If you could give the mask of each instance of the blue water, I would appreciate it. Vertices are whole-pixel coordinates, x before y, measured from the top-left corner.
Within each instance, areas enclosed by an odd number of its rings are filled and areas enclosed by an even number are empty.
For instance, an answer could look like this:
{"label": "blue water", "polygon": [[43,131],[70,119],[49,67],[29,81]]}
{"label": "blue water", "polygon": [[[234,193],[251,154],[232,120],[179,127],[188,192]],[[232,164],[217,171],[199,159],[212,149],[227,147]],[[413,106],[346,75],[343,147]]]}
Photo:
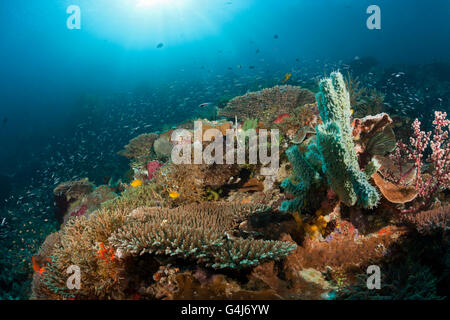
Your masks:
{"label": "blue water", "polygon": [[[203,114],[198,105],[205,102],[217,103],[224,96],[234,96],[280,83],[286,73],[292,73],[291,85],[313,85],[317,77],[346,66],[364,57],[372,57],[384,68],[393,68],[393,72],[417,70],[414,66],[450,62],[450,0],[277,0],[63,0],[16,0],[0,2],[0,130],[0,176],[5,186],[0,194],[0,216],[15,216],[19,221],[40,221],[52,219],[51,191],[59,182],[86,176],[98,183],[112,176],[117,179],[127,168],[127,161],[117,156],[117,151],[133,137],[141,133],[160,130]],[[381,10],[381,30],[369,30],[366,25],[368,5],[377,4]],[[68,5],[78,5],[81,10],[81,29],[68,30],[66,23]],[[441,101],[434,96],[428,101],[422,101],[417,113],[437,107],[448,110],[448,92],[440,92]],[[36,238],[37,246],[55,225],[49,225]],[[445,81],[449,81],[446,70],[438,67],[436,72]],[[403,92],[406,85],[411,86],[413,80],[397,84],[399,92]],[[11,222],[10,228],[15,230],[20,224]],[[390,89],[378,81],[379,88]],[[4,260],[14,259],[3,254]],[[14,248],[8,243],[4,248]]]}

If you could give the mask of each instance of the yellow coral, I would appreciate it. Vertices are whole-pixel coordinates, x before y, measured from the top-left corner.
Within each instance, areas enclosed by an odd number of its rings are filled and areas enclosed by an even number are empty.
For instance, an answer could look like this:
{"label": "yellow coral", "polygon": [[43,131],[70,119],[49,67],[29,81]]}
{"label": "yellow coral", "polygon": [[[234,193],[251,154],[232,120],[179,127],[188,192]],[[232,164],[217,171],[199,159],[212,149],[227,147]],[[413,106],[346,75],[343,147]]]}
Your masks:
{"label": "yellow coral", "polygon": [[143,181],[138,179],[136,180],[134,180],[130,185],[130,186],[135,188],[143,185]]}
{"label": "yellow coral", "polygon": [[317,238],[319,235],[318,227],[316,225],[312,224],[306,224],[304,229],[307,234],[308,234],[311,239]]}
{"label": "yellow coral", "polygon": [[175,199],[179,197],[181,195],[177,192],[173,191],[174,192],[170,192],[169,195],[170,198]]}
{"label": "yellow coral", "polygon": [[310,223],[304,224],[298,213],[294,213],[294,217],[297,222],[297,230],[301,231],[300,230],[303,225],[303,229],[308,236],[312,239],[317,238],[321,235],[324,235],[326,231],[327,224],[329,219],[321,215],[320,215]]}

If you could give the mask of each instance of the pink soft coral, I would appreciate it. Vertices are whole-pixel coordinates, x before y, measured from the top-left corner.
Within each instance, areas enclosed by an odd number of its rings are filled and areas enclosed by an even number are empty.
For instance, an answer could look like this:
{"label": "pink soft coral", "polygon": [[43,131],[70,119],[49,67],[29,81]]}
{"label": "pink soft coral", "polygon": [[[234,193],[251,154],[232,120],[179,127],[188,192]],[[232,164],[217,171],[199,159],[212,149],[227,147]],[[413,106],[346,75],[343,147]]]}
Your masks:
{"label": "pink soft coral", "polygon": [[[409,175],[412,170],[416,170],[415,186],[418,193],[418,197],[423,200],[418,207],[405,210],[405,212],[411,212],[421,210],[428,207],[435,194],[443,190],[450,188],[450,145],[448,139],[449,133],[448,129],[450,121],[446,119],[447,113],[436,111],[433,123],[435,129],[433,137],[431,132],[427,132],[421,131],[420,127],[421,123],[416,119],[413,124],[414,134],[410,139],[410,147],[401,142],[397,144],[398,148],[392,156],[393,160],[398,164],[401,173],[404,160],[403,154],[408,160],[412,160],[414,163],[410,170],[401,176],[398,183],[402,183],[403,178]],[[424,178],[422,174],[422,170],[424,162],[424,154],[429,144],[431,149],[431,154],[426,161],[431,164],[432,171],[429,177]]]}

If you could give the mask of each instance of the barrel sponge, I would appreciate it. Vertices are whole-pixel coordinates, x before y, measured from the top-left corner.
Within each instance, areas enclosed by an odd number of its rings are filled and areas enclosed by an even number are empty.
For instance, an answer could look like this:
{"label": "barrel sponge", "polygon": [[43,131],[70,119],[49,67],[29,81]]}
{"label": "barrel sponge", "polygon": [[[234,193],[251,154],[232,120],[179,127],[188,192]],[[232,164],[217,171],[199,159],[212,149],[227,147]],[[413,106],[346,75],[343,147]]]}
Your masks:
{"label": "barrel sponge", "polygon": [[295,145],[286,150],[286,154],[293,167],[294,178],[299,181],[302,181],[305,185],[305,187],[309,187],[313,182],[320,178],[319,174],[315,171],[306,158],[304,154],[299,151],[297,145]]}
{"label": "barrel sponge", "polygon": [[317,95],[317,100],[322,119],[324,123],[317,126],[316,130],[317,134],[317,148],[322,158],[322,170],[326,177],[331,187],[345,204],[351,206],[358,204],[366,208],[372,208],[376,206],[379,200],[379,195],[375,187],[369,184],[367,175],[360,170],[357,155],[354,149],[354,145],[352,137],[352,128],[350,124],[351,115],[349,94],[346,88],[342,75],[338,72],[333,72],[330,78],[323,79],[320,83],[320,91]]}
{"label": "barrel sponge", "polygon": [[281,185],[285,190],[295,196],[296,199],[284,201],[281,206],[281,210],[291,212],[300,211],[305,206],[308,195],[309,192],[320,179],[320,175],[311,165],[304,154],[298,150],[298,146],[294,145],[286,151],[287,156],[293,167],[293,173],[292,177],[295,182],[288,178],[283,181]]}
{"label": "barrel sponge", "polygon": [[372,158],[370,162],[368,163],[364,169],[364,172],[367,178],[368,179],[369,179],[380,169],[381,165],[376,158]]}
{"label": "barrel sponge", "polygon": [[358,197],[357,204],[365,208],[371,209],[377,206],[380,199],[380,195],[374,186],[373,186],[368,182],[366,173],[359,171],[353,171],[354,175],[352,179],[353,186],[356,193]]}
{"label": "barrel sponge", "polygon": [[357,200],[357,196],[354,189],[352,181],[352,171],[360,169],[355,167],[351,155],[343,142],[339,126],[334,122],[330,122],[320,125],[316,128],[317,136],[317,146],[322,158],[322,170],[325,174],[328,182],[331,187],[339,197],[342,202],[349,206],[355,205]]}
{"label": "barrel sponge", "polygon": [[349,134],[348,137],[351,137],[352,128],[350,123],[351,113],[350,98],[348,90],[346,89],[346,85],[342,75],[340,72],[332,72],[329,78],[321,79],[319,86],[320,90],[316,97],[321,118],[323,122],[335,122],[344,130],[344,135]]}

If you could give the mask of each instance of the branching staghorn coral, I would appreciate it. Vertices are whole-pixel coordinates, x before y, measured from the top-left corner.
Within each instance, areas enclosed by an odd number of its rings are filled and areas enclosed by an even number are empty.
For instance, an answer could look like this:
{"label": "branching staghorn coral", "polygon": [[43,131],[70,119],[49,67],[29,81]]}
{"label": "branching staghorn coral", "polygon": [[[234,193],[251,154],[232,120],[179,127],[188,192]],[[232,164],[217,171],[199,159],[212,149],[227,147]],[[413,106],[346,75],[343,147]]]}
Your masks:
{"label": "branching staghorn coral", "polygon": [[231,203],[216,203],[183,206],[175,209],[143,208],[134,211],[129,217],[125,226],[116,232],[109,238],[109,242],[117,249],[118,256],[129,254],[138,255],[146,253],[151,253],[159,255],[174,256],[199,262],[217,269],[229,268],[234,269],[249,268],[270,260],[278,260],[289,254],[297,246],[284,242],[236,238],[231,234],[237,231],[239,224],[249,218],[252,214],[256,214],[266,210],[265,206],[239,205]]}

